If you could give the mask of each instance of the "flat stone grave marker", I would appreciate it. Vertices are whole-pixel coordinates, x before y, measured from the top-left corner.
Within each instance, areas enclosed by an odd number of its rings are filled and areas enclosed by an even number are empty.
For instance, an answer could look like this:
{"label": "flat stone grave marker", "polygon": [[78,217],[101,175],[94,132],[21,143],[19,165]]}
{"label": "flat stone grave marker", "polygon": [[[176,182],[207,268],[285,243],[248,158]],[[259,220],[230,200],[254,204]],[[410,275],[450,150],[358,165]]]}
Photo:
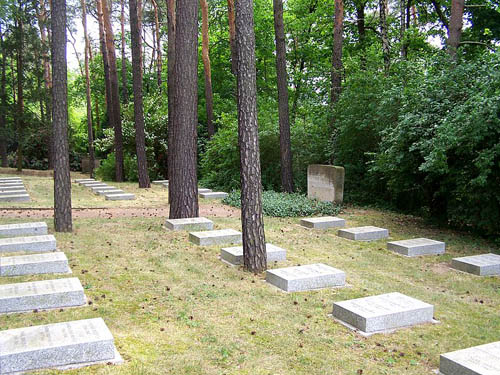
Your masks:
{"label": "flat stone grave marker", "polygon": [[110,186],[105,183],[101,182],[93,182],[89,183],[81,184],[82,186],[90,188],[93,187],[101,187]]}
{"label": "flat stone grave marker", "polygon": [[29,195],[27,194],[12,194],[10,195],[6,195],[0,196],[0,201],[15,202],[26,202],[31,200]]}
{"label": "flat stone grave marker", "polygon": [[86,301],[83,288],[78,278],[68,278],[21,283],[7,284],[0,285],[0,313],[22,312],[27,311],[68,307],[85,305]]}
{"label": "flat stone grave marker", "polygon": [[109,185],[105,186],[92,186],[91,189],[93,192],[100,191],[110,190],[114,190],[118,189],[114,186],[110,186]]}
{"label": "flat stone grave marker", "polygon": [[[243,246],[232,247],[222,248],[220,254],[221,260],[222,260],[233,265],[239,265],[244,263],[243,256]],[[286,250],[271,244],[266,243],[266,252],[267,262],[282,261],[286,260]]]}
{"label": "flat stone grave marker", "polygon": [[0,191],[7,192],[11,191],[26,190],[23,184],[19,186],[15,186],[3,187],[0,186]]}
{"label": "flat stone grave marker", "polygon": [[0,196],[4,196],[19,195],[24,195],[28,194],[26,190],[24,189],[18,189],[16,190],[0,191]]}
{"label": "flat stone grave marker", "polygon": [[404,240],[399,241],[387,242],[387,249],[409,257],[412,257],[424,255],[436,255],[445,253],[445,243],[425,238],[418,238],[414,239]]}
{"label": "flat stone grave marker", "polygon": [[105,194],[105,199],[108,200],[133,200],[135,199],[135,195],[130,193],[111,193],[107,192],[107,194]]}
{"label": "flat stone grave marker", "polygon": [[225,229],[221,230],[202,231],[194,232],[189,232],[189,240],[194,243],[201,246],[219,245],[228,244],[238,244],[242,242],[242,236],[241,232],[231,229]]}
{"label": "flat stone grave marker", "polygon": [[71,365],[72,368],[78,368],[96,362],[105,361],[116,362],[113,360],[119,356],[114,345],[114,340],[112,335],[102,318],[88,319],[0,331],[0,374],[6,374]]}
{"label": "flat stone grave marker", "polygon": [[0,186],[8,186],[19,185],[23,185],[23,182],[21,181],[15,181],[11,180],[13,181],[4,182],[0,182]]}
{"label": "flat stone grave marker", "polygon": [[440,374],[445,375],[496,375],[500,374],[500,341],[451,352],[440,355]]}
{"label": "flat stone grave marker", "polygon": [[197,231],[206,230],[213,230],[214,225],[212,221],[206,218],[202,217],[194,217],[196,218],[172,219],[167,219],[165,224],[166,228],[174,231],[185,230],[199,230]]}
{"label": "flat stone grave marker", "polygon": [[337,302],[333,304],[333,317],[349,328],[361,331],[362,334],[370,335],[375,333],[388,332],[397,329],[424,323],[433,322],[434,306],[400,293],[391,293],[361,298]]}
{"label": "flat stone grave marker", "polygon": [[387,229],[380,228],[372,226],[364,226],[362,227],[358,227],[352,228],[342,229],[338,231],[338,236],[344,238],[352,240],[365,241],[377,240],[389,237],[389,233]]}
{"label": "flat stone grave marker", "polygon": [[456,258],[452,258],[452,268],[465,272],[480,276],[485,276],[500,275],[500,255],[489,253],[486,254]]}
{"label": "flat stone grave marker", "polygon": [[39,235],[46,235],[48,232],[48,228],[46,222],[33,222],[29,223],[10,224],[0,225],[0,236],[16,236]]}
{"label": "flat stone grave marker", "polygon": [[169,184],[168,183],[168,180],[156,180],[152,182],[153,184],[157,185],[161,185],[165,183]]}
{"label": "flat stone grave marker", "polygon": [[123,190],[114,188],[116,189],[108,190],[100,190],[94,192],[99,195],[116,194],[121,194],[126,193]]}
{"label": "flat stone grave marker", "polygon": [[228,195],[228,193],[224,192],[208,192],[206,193],[199,193],[200,197],[206,199],[223,199],[227,197]]}
{"label": "flat stone grave marker", "polygon": [[0,253],[23,251],[33,252],[37,252],[56,251],[56,238],[52,235],[40,235],[38,236],[17,237],[11,238],[0,238]]}
{"label": "flat stone grave marker", "polygon": [[346,272],[321,263],[315,264],[268,270],[266,272],[266,281],[271,284],[287,292],[292,292],[335,287],[340,287],[345,286]]}
{"label": "flat stone grave marker", "polygon": [[2,177],[1,176],[0,181],[9,180],[21,180],[21,178],[17,176],[13,176],[9,177]]}
{"label": "flat stone grave marker", "polygon": [[68,260],[66,256],[63,252],[49,252],[51,253],[35,254],[6,257],[0,257],[0,276],[11,276],[30,275],[52,273],[71,273],[68,263]]}
{"label": "flat stone grave marker", "polygon": [[300,220],[300,225],[307,228],[316,229],[325,229],[339,227],[345,227],[345,220],[337,217],[325,216],[326,217],[305,218]]}
{"label": "flat stone grave marker", "polygon": [[204,188],[198,188],[198,192],[199,194],[210,193],[212,192],[212,189]]}
{"label": "flat stone grave marker", "polygon": [[83,179],[75,179],[74,181],[75,183],[86,182],[95,181],[95,179],[93,178],[87,178]]}

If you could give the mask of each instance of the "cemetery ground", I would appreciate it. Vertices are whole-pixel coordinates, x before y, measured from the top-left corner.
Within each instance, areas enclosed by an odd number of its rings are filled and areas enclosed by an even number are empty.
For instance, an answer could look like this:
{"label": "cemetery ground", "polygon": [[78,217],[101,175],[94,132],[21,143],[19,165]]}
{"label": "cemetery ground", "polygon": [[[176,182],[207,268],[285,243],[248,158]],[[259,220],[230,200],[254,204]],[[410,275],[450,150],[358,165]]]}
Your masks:
{"label": "cemetery ground", "polygon": [[[339,216],[346,219],[347,227],[370,225],[389,228],[391,240],[425,237],[447,242],[445,255],[407,258],[386,250],[386,240],[370,242],[355,242],[336,237],[336,229],[312,230],[298,226],[300,218],[265,218],[266,241],[287,250],[287,261],[269,264],[269,268],[318,263],[323,263],[345,271],[349,287],[292,293],[285,293],[267,284],[263,275],[255,276],[219,261],[220,246],[200,247],[189,242],[187,232],[172,232],[164,229],[165,216],[111,217],[76,217],[72,234],[57,233],[58,248],[66,253],[74,276],[80,278],[89,302],[85,307],[5,315],[0,317],[0,330],[97,317],[102,317],[115,338],[115,344],[126,362],[121,365],[100,365],[66,372],[70,374],[389,374],[430,374],[439,367],[439,354],[499,340],[500,322],[500,279],[496,277],[479,277],[449,269],[451,258],[500,251],[492,244],[470,235],[429,226],[417,218],[383,211],[347,207]],[[441,324],[428,324],[364,338],[333,320],[331,314],[333,302],[397,291],[434,305],[436,318]],[[122,202],[106,201],[85,188],[72,184],[73,207],[139,207],[166,207],[166,188],[156,186],[142,192],[132,183],[117,184],[137,196],[137,200]],[[21,176],[33,200],[28,203],[1,203],[1,207],[51,207],[52,183],[50,178]],[[207,216],[215,222],[215,229],[242,229],[238,215]],[[0,278],[0,284],[58,278],[68,275],[47,275]],[[41,220],[34,214],[28,218],[0,218],[1,224]],[[200,200],[202,210],[221,209],[222,203]],[[54,234],[52,220],[45,219],[49,225],[49,232]],[[58,373],[44,370],[43,374]]]}

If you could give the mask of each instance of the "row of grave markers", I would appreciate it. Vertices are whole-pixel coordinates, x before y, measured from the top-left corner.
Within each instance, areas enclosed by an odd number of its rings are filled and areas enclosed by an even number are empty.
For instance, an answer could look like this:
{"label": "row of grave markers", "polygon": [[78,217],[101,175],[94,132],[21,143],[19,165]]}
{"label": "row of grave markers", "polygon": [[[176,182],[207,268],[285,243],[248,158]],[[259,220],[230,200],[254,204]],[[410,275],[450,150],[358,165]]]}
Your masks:
{"label": "row of grave markers", "polygon": [[[110,362],[117,363],[123,361],[115,348],[113,337],[102,318],[95,318],[12,329],[0,331],[0,375],[49,368],[76,368],[96,363]],[[47,224],[43,222],[0,225],[0,277],[48,274],[71,274],[67,256],[62,251],[58,251],[55,237],[48,234]],[[19,313],[27,313],[35,311],[83,306],[87,304],[83,286],[75,276],[48,280],[7,284],[0,284],[0,314]],[[24,255],[12,255],[20,252]]]}
{"label": "row of grave markers", "polygon": [[126,193],[122,190],[115,187],[94,179],[90,178],[88,179],[75,179],[74,182],[82,186],[90,188],[95,194],[100,195],[104,195],[106,200],[135,200],[135,195],[130,193]]}
{"label": "row of grave markers", "polygon": [[[200,198],[207,199],[223,199],[227,197],[229,193],[223,192],[214,192],[210,189],[206,188],[198,188],[198,193]],[[152,182],[155,185],[159,185],[168,188],[169,183],[168,180],[156,180]]]}
{"label": "row of grave markers", "polygon": [[[378,333],[388,333],[403,328],[425,323],[439,323],[434,318],[434,306],[404,294],[395,292],[333,303],[332,316],[338,322],[364,336],[368,336]],[[322,263],[266,270],[266,282],[286,292],[297,292],[332,287],[343,287],[347,284],[345,272]],[[440,355],[440,374],[445,375],[500,375],[500,342],[492,343]],[[204,246],[231,244],[239,244],[243,241],[241,233],[232,229],[213,230],[213,221],[202,217],[183,219],[168,219],[165,224],[167,229],[193,231],[189,233],[189,240],[197,245]],[[408,257],[443,254],[445,250],[445,243],[424,238],[387,242],[387,249]],[[452,262],[452,268],[478,275],[500,275],[500,256],[493,253],[469,257],[455,258]],[[348,240],[361,241],[369,241],[387,238],[389,234],[387,229],[369,226],[352,228],[339,229],[337,235]],[[345,220],[337,217],[303,218],[300,223],[304,227],[314,229],[340,228],[345,226]],[[232,265],[243,264],[243,246],[223,247],[220,254],[221,260]],[[286,250],[271,244],[266,244],[266,256],[269,263],[286,259]]]}
{"label": "row of grave markers", "polygon": [[0,201],[9,202],[30,202],[30,197],[23,183],[21,178],[17,177],[5,177],[0,179]]}

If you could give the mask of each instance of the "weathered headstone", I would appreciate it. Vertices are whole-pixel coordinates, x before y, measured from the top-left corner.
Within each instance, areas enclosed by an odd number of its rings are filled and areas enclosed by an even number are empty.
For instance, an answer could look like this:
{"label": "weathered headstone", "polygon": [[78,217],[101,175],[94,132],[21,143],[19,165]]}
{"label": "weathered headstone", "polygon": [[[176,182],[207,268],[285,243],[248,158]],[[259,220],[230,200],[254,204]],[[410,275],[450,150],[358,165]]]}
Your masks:
{"label": "weathered headstone", "polygon": [[23,251],[31,252],[35,252],[56,251],[56,238],[52,235],[41,235],[39,236],[18,237],[10,238],[0,238],[0,253]]}
{"label": "weathered headstone", "polygon": [[24,195],[28,194],[26,190],[22,188],[21,188],[14,190],[0,191],[0,196],[4,196],[19,195]]}
{"label": "weathered headstone", "polygon": [[108,190],[100,190],[94,192],[99,195],[116,194],[124,194],[125,192],[123,190],[114,188],[116,189]]}
{"label": "weathered headstone", "polygon": [[11,276],[28,275],[52,273],[69,273],[70,269],[68,264],[68,260],[66,256],[63,252],[49,252],[51,253],[35,254],[6,257],[0,257],[0,276]]}
{"label": "weathered headstone", "polygon": [[337,319],[351,328],[359,330],[363,333],[368,334],[383,332],[389,332],[396,329],[429,322],[433,322],[434,306],[397,292],[344,301],[333,303],[333,317]]}
{"label": "weathered headstone", "polygon": [[[221,260],[225,261],[233,265],[238,265],[243,264],[243,246],[237,246],[233,247],[222,248],[220,255]],[[286,250],[271,244],[266,243],[266,255],[268,263],[276,261],[282,261],[286,260]]]}
{"label": "weathered headstone", "polygon": [[242,236],[241,232],[231,229],[222,229],[224,230],[219,230],[192,232],[189,233],[189,240],[194,243],[201,246],[219,245],[228,244],[238,244],[242,242]]}
{"label": "weathered headstone", "polygon": [[389,237],[389,233],[387,229],[380,228],[372,226],[364,226],[362,227],[358,227],[352,228],[342,229],[338,231],[338,236],[344,238],[352,240],[365,241],[377,240]]}
{"label": "weathered headstone", "polygon": [[486,254],[456,258],[452,259],[451,267],[464,272],[474,274],[480,276],[485,276],[500,275],[500,255],[490,253]]}
{"label": "weathered headstone", "polygon": [[210,193],[212,192],[212,190],[207,188],[198,188],[198,192],[199,194]]}
{"label": "weathered headstone", "polygon": [[152,182],[153,184],[157,185],[161,185],[165,183],[169,184],[168,183],[168,180],[156,180]]}
{"label": "weathered headstone", "polygon": [[202,230],[213,230],[214,225],[212,221],[206,218],[202,217],[197,217],[193,218],[173,219],[167,219],[165,224],[166,228],[174,231],[183,230],[201,231]]}
{"label": "weathered headstone", "polygon": [[199,193],[200,197],[204,199],[223,199],[227,197],[228,195],[228,193],[222,192],[208,192],[206,193]]}
{"label": "weathered headstone", "polygon": [[10,224],[0,225],[0,236],[18,236],[41,235],[46,235],[48,232],[48,228],[46,222],[31,222],[33,223],[28,223]]}
{"label": "weathered headstone", "polygon": [[464,349],[440,355],[440,374],[445,375],[496,375],[500,374],[500,341]]}
{"label": "weathered headstone", "polygon": [[113,361],[117,354],[112,335],[102,318],[81,320],[0,331],[0,374],[6,374],[71,365],[71,367],[80,367],[90,363],[104,361]]}
{"label": "weathered headstone", "polygon": [[0,196],[0,201],[13,202],[27,202],[31,200],[29,195],[27,194],[9,194],[11,195],[6,195]]}
{"label": "weathered headstone", "polygon": [[83,288],[78,278],[65,278],[59,279],[9,284],[0,285],[0,313],[19,312],[46,309],[59,308],[84,305],[86,301]]}
{"label": "weathered headstone", "polygon": [[277,269],[266,270],[266,281],[271,284],[285,291],[290,292],[303,291],[315,289],[337,287],[345,286],[345,272],[321,263]]}
{"label": "weathered headstone", "polygon": [[418,238],[414,239],[404,240],[399,241],[387,242],[387,249],[409,257],[412,257],[424,255],[436,255],[445,253],[445,243],[425,238]]}
{"label": "weathered headstone", "polygon": [[135,195],[130,193],[111,193],[107,192],[107,194],[105,194],[105,199],[108,200],[133,200],[135,199]]}
{"label": "weathered headstone", "polygon": [[343,199],[344,184],[345,172],[343,167],[326,165],[309,165],[308,168],[307,178],[308,190],[308,197],[312,199],[316,199],[323,201],[342,203]]}
{"label": "weathered headstone", "polygon": [[337,217],[325,216],[326,217],[321,217],[309,218],[301,219],[300,224],[302,226],[313,229],[323,229],[343,227],[345,226],[345,220]]}

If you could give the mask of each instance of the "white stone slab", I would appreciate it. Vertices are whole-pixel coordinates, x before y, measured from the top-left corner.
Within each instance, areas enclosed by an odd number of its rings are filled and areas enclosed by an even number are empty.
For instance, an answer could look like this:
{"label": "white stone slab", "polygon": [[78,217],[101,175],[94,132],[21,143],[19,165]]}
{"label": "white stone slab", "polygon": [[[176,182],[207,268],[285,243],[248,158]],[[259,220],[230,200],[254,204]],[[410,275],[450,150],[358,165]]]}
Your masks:
{"label": "white stone slab", "polygon": [[111,193],[107,192],[105,195],[105,199],[108,200],[115,200],[113,201],[120,200],[135,200],[135,195],[130,193]]}
{"label": "white stone slab", "polygon": [[110,186],[105,183],[101,182],[92,182],[88,183],[82,183],[81,185],[85,187],[91,188],[92,187],[103,187]]}
{"label": "white stone slab", "polygon": [[444,354],[440,355],[440,373],[443,375],[500,375],[500,341],[491,343],[477,346]]}
{"label": "white stone slab", "polygon": [[100,190],[93,192],[98,195],[116,194],[124,194],[125,192],[123,190],[114,188],[116,189],[110,190]]}
{"label": "white stone slab", "polygon": [[88,182],[95,181],[95,179],[93,178],[87,178],[83,179],[75,179],[74,181],[75,183]]}
{"label": "white stone slab", "polygon": [[19,188],[21,189],[3,191],[0,191],[0,196],[21,195],[25,195],[28,194],[26,190],[23,188]]}
{"label": "white stone slab", "polygon": [[212,191],[212,189],[204,188],[198,188],[198,193],[200,194],[211,193]]}
{"label": "white stone slab", "polygon": [[19,186],[14,186],[4,187],[0,187],[0,191],[5,192],[13,191],[26,190],[23,184]]}
{"label": "white stone slab", "polygon": [[224,192],[209,192],[207,193],[199,193],[200,197],[204,199],[223,199],[227,197],[228,195],[228,193]]}
{"label": "white stone slab", "polygon": [[5,374],[72,365],[84,365],[89,362],[112,361],[116,355],[113,337],[102,318],[81,320],[0,331],[0,374]]}
{"label": "white stone slab", "polygon": [[1,177],[0,180],[1,181],[19,180],[21,180],[21,178],[17,176],[13,176],[9,177]]}
{"label": "white stone slab", "polygon": [[40,235],[46,235],[48,232],[48,228],[46,222],[33,222],[29,223],[10,224],[0,225],[0,236],[8,236],[12,237],[17,236]]}
{"label": "white stone slab", "polygon": [[241,232],[231,229],[224,229],[222,230],[202,231],[189,233],[189,240],[194,243],[201,246],[219,245],[228,244],[238,244],[242,242],[242,236]]}
{"label": "white stone slab", "polygon": [[352,240],[365,241],[377,240],[389,237],[389,230],[372,226],[364,226],[362,227],[358,227],[352,228],[342,229],[338,231],[338,236],[348,239]]}
{"label": "white stone slab", "polygon": [[0,313],[6,313],[30,311],[37,309],[50,309],[84,305],[86,301],[83,288],[78,278],[68,278],[49,280],[31,282],[8,284],[0,285]]}
{"label": "white stone slab", "polygon": [[9,202],[26,202],[30,201],[30,196],[27,194],[9,194],[11,195],[6,195],[0,196],[0,201]]}
{"label": "white stone slab", "polygon": [[101,186],[91,187],[91,190],[94,192],[110,190],[116,190],[118,189],[114,186],[111,186],[107,185],[105,186]]}
{"label": "white stone slab", "polygon": [[169,184],[168,183],[168,180],[156,180],[152,182],[153,184],[157,185],[161,185],[165,183]]}
{"label": "white stone slab", "polygon": [[340,227],[345,227],[345,220],[337,217],[325,216],[326,217],[321,217],[309,218],[301,219],[300,224],[302,226],[313,229],[324,229]]}
{"label": "white stone slab", "polygon": [[[221,259],[233,265],[239,265],[244,263],[243,256],[243,247],[241,246],[222,248],[220,255]],[[266,243],[266,255],[268,263],[276,261],[282,261],[286,260],[286,250],[271,244]]]}
{"label": "white stone slab", "polygon": [[194,230],[198,231],[205,230],[213,230],[214,225],[212,221],[206,218],[202,217],[196,217],[194,218],[171,219],[167,219],[165,224],[166,228],[174,231],[181,230]]}
{"label": "white stone slab", "polygon": [[39,236],[18,237],[10,238],[0,238],[0,253],[23,251],[34,252],[56,251],[56,238],[52,235],[41,235]]}
{"label": "white stone slab", "polygon": [[411,297],[397,292],[344,301],[333,303],[333,317],[353,328],[359,330],[364,333],[369,334],[384,332],[389,332],[396,329],[429,322],[433,322],[434,306]]}
{"label": "white stone slab", "polygon": [[23,182],[19,181],[20,182],[14,181],[10,182],[0,182],[0,187],[4,187],[19,186],[24,186]]}
{"label": "white stone slab", "polygon": [[500,275],[500,255],[489,253],[486,254],[471,256],[456,258],[452,259],[451,267],[464,272],[482,276]]}
{"label": "white stone slab", "polygon": [[28,275],[52,273],[71,273],[68,263],[68,260],[66,256],[63,252],[51,252],[49,253],[35,254],[6,257],[0,257],[0,276],[13,276]]}
{"label": "white stone slab", "polygon": [[290,292],[302,291],[325,288],[338,287],[345,286],[346,272],[321,263],[315,264],[268,270],[266,272],[266,281],[271,284],[285,291]]}
{"label": "white stone slab", "polygon": [[409,257],[412,257],[424,255],[436,255],[445,253],[445,243],[425,238],[417,238],[413,239],[405,240],[389,242],[387,244],[387,249]]}

